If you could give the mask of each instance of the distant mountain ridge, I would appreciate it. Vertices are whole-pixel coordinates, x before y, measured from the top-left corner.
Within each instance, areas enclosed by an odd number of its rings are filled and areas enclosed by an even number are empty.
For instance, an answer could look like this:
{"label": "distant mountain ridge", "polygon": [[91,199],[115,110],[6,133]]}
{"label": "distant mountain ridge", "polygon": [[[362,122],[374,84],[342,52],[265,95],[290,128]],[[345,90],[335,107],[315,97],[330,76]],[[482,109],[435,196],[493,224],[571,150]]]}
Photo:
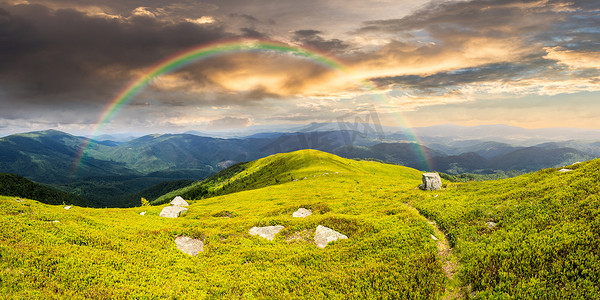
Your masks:
{"label": "distant mountain ridge", "polygon": [[[600,141],[573,140],[546,142],[532,147],[519,144],[475,139],[456,141],[456,137],[422,138],[423,144],[419,145],[388,134],[382,136],[377,132],[362,132],[349,130],[297,132],[264,132],[244,138],[227,139],[186,134],[155,134],[143,136],[126,142],[118,142],[106,140],[100,142],[54,130],[48,130],[12,135],[0,139],[0,172],[14,173],[35,181],[51,185],[87,198],[96,206],[127,206],[135,202],[132,197],[145,189],[166,181],[203,179],[232,164],[255,160],[274,154],[306,149],[314,149],[338,155],[347,158],[374,159],[427,171],[433,170],[452,174],[467,173],[490,174],[500,171],[517,170],[526,172],[588,160],[600,156]],[[74,160],[80,152],[80,147],[90,142],[85,158],[75,173]]]}

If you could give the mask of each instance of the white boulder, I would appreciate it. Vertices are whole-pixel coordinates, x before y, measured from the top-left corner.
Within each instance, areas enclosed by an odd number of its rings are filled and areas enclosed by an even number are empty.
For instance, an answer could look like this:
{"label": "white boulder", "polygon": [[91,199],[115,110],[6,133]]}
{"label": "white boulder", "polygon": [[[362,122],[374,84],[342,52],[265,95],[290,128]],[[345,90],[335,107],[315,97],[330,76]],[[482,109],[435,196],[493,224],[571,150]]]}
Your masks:
{"label": "white boulder", "polygon": [[419,187],[420,189],[425,190],[440,190],[442,186],[441,178],[440,177],[438,173],[423,173],[422,176],[422,182],[423,182]]}
{"label": "white boulder", "polygon": [[320,225],[318,225],[317,230],[316,228],[314,239],[316,244],[318,248],[322,248],[321,249],[326,247],[328,243],[335,241],[339,239],[348,239],[348,237],[347,236],[327,227]]}
{"label": "white boulder", "polygon": [[281,225],[277,225],[275,226],[257,227],[253,227],[249,230],[249,234],[252,235],[257,235],[261,237],[271,241],[273,240],[275,235],[285,227]]}
{"label": "white boulder", "polygon": [[204,245],[202,240],[198,239],[194,239],[190,237],[186,236],[178,236],[175,240],[176,246],[178,249],[187,254],[192,256],[196,256],[198,253],[203,251],[203,247]]}
{"label": "white boulder", "polygon": [[563,168],[558,171],[560,172],[567,172],[572,171],[574,170],[570,169]]}
{"label": "white boulder", "polygon": [[312,211],[308,209],[302,207],[297,210],[297,211],[293,213],[292,217],[299,218],[304,218],[311,215],[312,213]]}
{"label": "white boulder", "polygon": [[71,209],[71,206],[65,206],[64,209],[67,210]]}
{"label": "white boulder", "polygon": [[175,206],[179,206],[183,207],[188,206],[190,205],[182,198],[183,197],[177,196],[170,202],[171,205]]}
{"label": "white boulder", "polygon": [[146,211],[144,211],[139,213],[141,214],[139,215],[144,216],[146,213]]}
{"label": "white boulder", "polygon": [[176,218],[185,214],[188,210],[188,209],[183,207],[177,206],[168,206],[163,208],[159,215],[160,217],[171,218]]}

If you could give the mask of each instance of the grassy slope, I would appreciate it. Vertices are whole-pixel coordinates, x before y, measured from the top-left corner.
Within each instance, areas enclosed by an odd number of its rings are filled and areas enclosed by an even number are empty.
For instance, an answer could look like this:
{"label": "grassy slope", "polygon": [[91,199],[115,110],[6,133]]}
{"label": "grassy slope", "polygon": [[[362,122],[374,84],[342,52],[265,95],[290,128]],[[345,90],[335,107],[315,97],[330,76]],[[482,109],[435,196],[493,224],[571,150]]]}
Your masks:
{"label": "grassy slope", "polygon": [[[427,192],[414,189],[420,182],[420,171],[372,162],[347,160],[317,151],[300,151],[274,156],[245,165],[241,173],[229,172],[214,183],[235,177],[228,187],[244,181],[250,190],[193,201],[188,216],[168,220],[159,218],[160,206],[126,209],[90,209],[77,207],[68,211],[33,201],[18,203],[12,198],[0,198],[0,219],[4,225],[0,238],[0,294],[21,297],[101,297],[258,298],[301,298],[309,295],[318,298],[441,298],[446,283],[435,243],[429,236],[435,232],[431,225],[403,203],[410,203],[448,233],[458,265],[456,277],[451,284],[463,287],[464,295],[482,299],[515,298],[522,299],[539,298],[594,299],[600,291],[600,159],[575,165],[572,172],[563,173],[550,169],[509,179],[488,182],[452,183],[443,191]],[[318,250],[312,242],[287,242],[285,238],[303,230],[309,241],[318,223],[347,234],[350,238]],[[173,242],[174,237],[182,234],[205,238],[205,251],[194,258],[179,252]],[[248,235],[249,227],[278,224],[286,227],[272,242]],[[280,171],[279,178],[308,178],[258,188],[269,178],[269,168]],[[291,218],[291,213],[301,206],[312,208],[316,214],[305,219]],[[497,227],[488,228],[486,222],[497,222]],[[149,210],[145,217],[137,215],[141,210]]]}
{"label": "grassy slope", "polygon": [[[399,202],[420,183],[420,173],[412,169],[373,162],[358,162],[315,151],[301,151],[267,158],[250,165],[245,172],[261,172],[256,167],[283,169],[286,164],[287,172],[281,177],[296,176],[304,179],[196,201],[191,204],[189,214],[179,219],[165,219],[158,217],[161,206],[125,209],[97,209],[76,207],[66,210],[29,200],[20,204],[12,198],[0,197],[0,218],[3,224],[0,241],[0,293],[15,298],[85,297],[98,298],[160,298],[240,297],[245,298],[303,298],[308,295],[320,298],[439,298],[443,292],[445,278],[437,255],[436,244],[429,236],[435,231],[423,218]],[[349,238],[319,249],[312,242],[313,231],[319,223],[346,234]],[[174,237],[182,234],[205,239],[205,250],[196,257],[190,257],[175,248]],[[286,227],[272,242],[247,234],[250,227],[280,224]],[[305,219],[292,218],[291,213],[301,206],[312,208],[315,214]],[[289,242],[285,239],[300,231],[306,240]],[[268,177],[237,174],[240,179],[252,177],[258,182]],[[144,217],[138,214],[143,210],[149,211]]]}
{"label": "grassy slope", "polygon": [[[437,198],[427,193],[421,193],[405,199],[444,228],[455,245],[455,253],[461,260],[459,276],[463,286],[473,291],[477,298],[558,299],[594,299],[600,294],[600,186],[600,159],[569,167],[577,170],[561,173],[554,169],[548,169],[510,179],[464,184],[452,184],[444,191],[436,192]],[[497,227],[488,228],[487,222],[497,222]]]}
{"label": "grassy slope", "polygon": [[199,199],[269,186],[297,180],[303,180],[309,176],[324,176],[324,174],[345,173],[360,175],[370,174],[375,172],[379,175],[390,175],[391,169],[387,165],[383,168],[373,169],[364,164],[358,163],[327,153],[314,150],[302,150],[294,152],[278,154],[254,161],[238,164],[220,172],[203,181],[197,182],[189,186],[171,192],[156,199],[152,204],[163,204],[169,202],[173,197],[180,195],[187,199]]}

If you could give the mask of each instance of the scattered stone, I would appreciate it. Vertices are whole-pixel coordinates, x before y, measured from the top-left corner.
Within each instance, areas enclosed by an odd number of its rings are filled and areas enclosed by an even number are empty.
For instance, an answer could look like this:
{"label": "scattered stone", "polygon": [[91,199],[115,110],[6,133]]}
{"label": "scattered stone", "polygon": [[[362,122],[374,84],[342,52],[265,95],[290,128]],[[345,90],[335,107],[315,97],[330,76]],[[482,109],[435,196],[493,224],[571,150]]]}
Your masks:
{"label": "scattered stone", "polygon": [[433,240],[436,241],[438,240],[438,238],[432,234],[430,235]]}
{"label": "scattered stone", "polygon": [[302,178],[305,180],[308,178],[306,177]]}
{"label": "scattered stone", "polygon": [[488,229],[491,229],[497,226],[497,223],[493,222],[489,221],[491,222],[486,222]]}
{"label": "scattered stone", "polygon": [[440,190],[442,186],[441,178],[440,177],[438,173],[423,173],[422,176],[422,180],[423,184],[422,184],[418,187],[423,190]]}
{"label": "scattered stone", "polygon": [[171,205],[175,206],[179,206],[183,207],[188,206],[190,205],[182,198],[183,197],[177,196],[170,202]]}
{"label": "scattered stone", "polygon": [[139,213],[141,214],[139,215],[144,216],[146,213],[146,211],[144,211]]}
{"label": "scattered stone", "polygon": [[188,209],[183,207],[177,206],[168,206],[163,208],[159,215],[160,217],[171,218],[176,218],[185,214],[188,210]]}
{"label": "scattered stone", "polygon": [[18,202],[24,202],[25,200],[18,198],[16,198],[15,201]]}
{"label": "scattered stone", "polygon": [[320,225],[317,226],[315,233],[314,240],[317,246],[317,247],[322,249],[326,247],[329,243],[335,241],[339,239],[348,239],[348,237],[347,236],[327,227]]}
{"label": "scattered stone", "polygon": [[558,171],[560,172],[567,172],[572,171],[574,170],[570,169],[563,168]]}
{"label": "scattered stone", "polygon": [[293,213],[292,217],[299,218],[304,218],[311,215],[312,213],[312,211],[308,209],[302,207],[297,210],[297,211]]}
{"label": "scattered stone", "polygon": [[437,194],[433,197],[436,198],[440,195]]}
{"label": "scattered stone", "polygon": [[64,209],[67,210],[71,209],[71,206],[65,206]]}
{"label": "scattered stone", "polygon": [[179,236],[175,238],[176,247],[183,252],[187,254],[192,256],[196,256],[198,253],[203,251],[203,247],[204,245],[202,240],[198,239],[194,239],[190,237],[186,236]]}
{"label": "scattered stone", "polygon": [[60,223],[60,221],[56,220],[52,220],[54,221],[48,221],[48,223]]}
{"label": "scattered stone", "polygon": [[249,230],[249,234],[252,235],[257,235],[261,237],[271,241],[273,240],[275,235],[285,227],[281,225],[277,225],[275,226],[257,227],[253,227]]}

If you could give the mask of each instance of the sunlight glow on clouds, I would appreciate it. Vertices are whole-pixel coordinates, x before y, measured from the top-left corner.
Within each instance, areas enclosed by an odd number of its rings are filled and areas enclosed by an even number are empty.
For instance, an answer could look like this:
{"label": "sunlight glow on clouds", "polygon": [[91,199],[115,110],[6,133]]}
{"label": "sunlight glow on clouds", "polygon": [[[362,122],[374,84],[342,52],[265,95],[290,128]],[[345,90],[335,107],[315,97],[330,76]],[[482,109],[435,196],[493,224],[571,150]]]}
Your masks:
{"label": "sunlight glow on clouds", "polygon": [[205,24],[211,24],[215,22],[216,21],[213,17],[207,16],[202,16],[202,17],[194,19],[186,18],[185,20],[191,23],[200,24],[200,25]]}
{"label": "sunlight glow on clouds", "polygon": [[552,48],[545,48],[548,54],[544,58],[558,61],[561,64],[567,65],[572,69],[580,69],[593,68],[600,69],[600,52],[596,51],[580,51],[566,50],[559,47]]}
{"label": "sunlight glow on clouds", "polygon": [[[308,60],[276,53],[247,53],[219,56],[187,66],[155,79],[132,103],[129,110],[138,112],[114,119],[109,128],[147,127],[165,130],[206,126],[219,127],[323,120],[335,113],[353,111],[366,105],[376,105],[386,113],[406,113],[415,118],[432,116],[428,111],[459,105],[474,105],[495,99],[500,105],[494,109],[509,111],[517,99],[529,102],[532,96],[552,98],[546,110],[523,105],[521,115],[547,113],[558,106],[555,96],[570,99],[576,94],[595,102],[591,95],[600,90],[600,1],[562,0],[379,1],[366,3],[358,0],[308,0],[299,4],[293,1],[167,1],[102,0],[90,2],[67,0],[20,0],[0,3],[0,37],[6,47],[0,48],[0,131],[20,131],[13,119],[32,117],[27,128],[37,128],[60,123],[62,128],[90,128],[106,104],[121,88],[156,62],[193,46],[242,37],[278,40],[316,49],[340,59],[348,65],[349,73],[329,69]],[[471,121],[436,112],[435,123],[460,122],[468,123],[487,122],[485,114],[474,114]],[[600,127],[598,119],[589,117],[577,124]],[[547,126],[570,126],[569,122],[558,123],[548,118]],[[543,123],[544,114],[535,119],[536,127]],[[528,126],[533,119],[523,117],[522,126]],[[360,83],[367,82],[375,86],[375,91]],[[373,94],[385,94],[385,101]]]}

